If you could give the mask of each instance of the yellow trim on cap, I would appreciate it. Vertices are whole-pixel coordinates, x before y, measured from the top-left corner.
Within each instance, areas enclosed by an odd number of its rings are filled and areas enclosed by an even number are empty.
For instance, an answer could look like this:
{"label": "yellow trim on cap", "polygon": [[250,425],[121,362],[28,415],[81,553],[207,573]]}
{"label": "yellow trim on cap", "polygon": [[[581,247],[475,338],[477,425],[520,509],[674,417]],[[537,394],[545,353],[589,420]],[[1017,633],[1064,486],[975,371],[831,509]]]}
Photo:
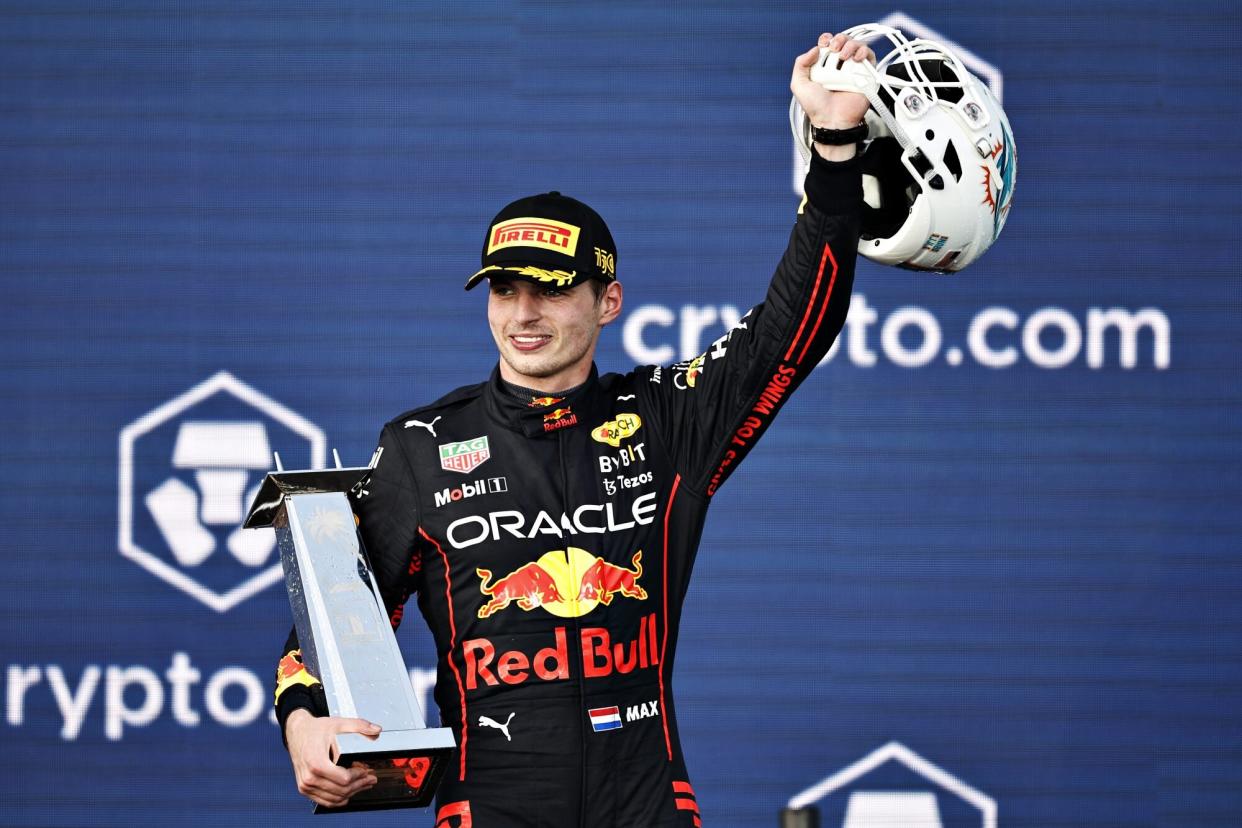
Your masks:
{"label": "yellow trim on cap", "polygon": [[511,266],[492,265],[483,268],[469,278],[466,287],[470,287],[483,277],[498,271],[511,273],[515,275],[541,282],[554,284],[558,287],[568,287],[578,275],[576,271],[568,271],[548,269],[531,265]]}

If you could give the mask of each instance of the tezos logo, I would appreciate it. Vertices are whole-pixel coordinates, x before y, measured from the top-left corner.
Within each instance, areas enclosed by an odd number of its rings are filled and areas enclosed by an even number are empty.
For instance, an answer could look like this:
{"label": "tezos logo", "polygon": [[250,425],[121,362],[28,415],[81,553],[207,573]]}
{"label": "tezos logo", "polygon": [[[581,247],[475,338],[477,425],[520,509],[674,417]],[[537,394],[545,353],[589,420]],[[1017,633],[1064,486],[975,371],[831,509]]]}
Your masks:
{"label": "tezos logo", "polygon": [[822,825],[846,828],[885,828],[889,826],[918,826],[922,828],[997,828],[997,802],[898,742],[890,742],[793,797],[787,805],[791,810],[814,809],[820,812]]}
{"label": "tezos logo", "polygon": [[122,555],[221,613],[278,581],[282,576],[279,560],[273,557],[276,537],[271,529],[242,530],[241,524],[276,450],[287,468],[323,468],[327,441],[319,427],[224,371],[219,373],[136,419],[121,431],[119,441],[119,547]]}

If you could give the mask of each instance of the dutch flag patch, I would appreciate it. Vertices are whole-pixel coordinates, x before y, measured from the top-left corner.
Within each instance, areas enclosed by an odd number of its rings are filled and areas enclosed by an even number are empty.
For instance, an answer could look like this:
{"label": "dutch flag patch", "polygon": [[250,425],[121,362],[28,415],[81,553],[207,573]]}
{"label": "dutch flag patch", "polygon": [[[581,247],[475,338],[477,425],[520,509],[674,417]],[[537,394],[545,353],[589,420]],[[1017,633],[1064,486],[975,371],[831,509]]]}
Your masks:
{"label": "dutch flag patch", "polygon": [[598,708],[587,710],[594,733],[622,728],[622,722],[618,706]]}

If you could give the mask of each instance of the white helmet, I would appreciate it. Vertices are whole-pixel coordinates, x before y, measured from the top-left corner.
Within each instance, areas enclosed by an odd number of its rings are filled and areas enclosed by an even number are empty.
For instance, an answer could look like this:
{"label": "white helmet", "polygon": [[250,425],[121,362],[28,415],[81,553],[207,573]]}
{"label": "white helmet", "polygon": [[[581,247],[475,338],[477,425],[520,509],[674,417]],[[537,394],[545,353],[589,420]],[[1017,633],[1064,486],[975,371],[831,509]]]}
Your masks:
{"label": "white helmet", "polygon": [[[867,115],[870,136],[862,148],[865,205],[859,253],[877,262],[917,270],[956,272],[978,259],[1000,235],[1011,205],[1016,177],[1016,146],[1005,112],[985,84],[968,72],[959,58],[946,46],[923,39],[908,40],[898,29],[874,23],[852,27],[842,34],[859,41],[885,36],[894,47],[874,66],[867,62],[841,61],[823,48],[810,76],[827,89],[860,92],[872,103]],[[795,98],[790,107],[791,125],[803,158],[811,158],[810,124]]]}

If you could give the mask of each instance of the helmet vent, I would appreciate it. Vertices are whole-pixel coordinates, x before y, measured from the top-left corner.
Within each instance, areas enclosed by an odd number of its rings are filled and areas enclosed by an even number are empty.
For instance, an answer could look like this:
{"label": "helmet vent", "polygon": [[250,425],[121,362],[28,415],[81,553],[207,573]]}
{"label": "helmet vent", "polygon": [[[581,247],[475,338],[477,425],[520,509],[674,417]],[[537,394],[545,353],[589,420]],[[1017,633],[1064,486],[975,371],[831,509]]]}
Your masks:
{"label": "helmet vent", "polygon": [[955,148],[954,144],[950,141],[946,146],[943,158],[944,164],[953,176],[954,180],[960,182],[962,175],[962,168],[959,157]]}
{"label": "helmet vent", "polygon": [[865,144],[862,159],[865,198],[863,211],[862,234],[863,239],[887,239],[900,229],[909,216],[911,208],[921,192],[922,185],[914,180],[902,162],[902,148],[896,139],[890,136],[875,138]]}

